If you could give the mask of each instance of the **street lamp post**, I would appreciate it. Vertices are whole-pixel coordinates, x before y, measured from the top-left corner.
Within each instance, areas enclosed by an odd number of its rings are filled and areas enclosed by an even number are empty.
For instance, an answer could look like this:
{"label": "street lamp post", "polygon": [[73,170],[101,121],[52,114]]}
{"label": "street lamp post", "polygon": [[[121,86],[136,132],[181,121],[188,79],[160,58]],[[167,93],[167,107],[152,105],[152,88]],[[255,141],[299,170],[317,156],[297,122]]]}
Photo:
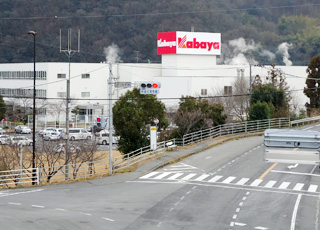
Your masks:
{"label": "street lamp post", "polygon": [[35,180],[36,171],[35,152],[35,125],[36,117],[35,119],[36,110],[35,106],[36,106],[35,98],[36,98],[36,61],[36,32],[34,31],[28,31],[28,34],[33,35],[34,41],[34,73],[33,96],[33,138],[32,136],[33,143],[32,162],[32,169],[33,167],[32,174],[32,183],[33,185],[36,183]]}

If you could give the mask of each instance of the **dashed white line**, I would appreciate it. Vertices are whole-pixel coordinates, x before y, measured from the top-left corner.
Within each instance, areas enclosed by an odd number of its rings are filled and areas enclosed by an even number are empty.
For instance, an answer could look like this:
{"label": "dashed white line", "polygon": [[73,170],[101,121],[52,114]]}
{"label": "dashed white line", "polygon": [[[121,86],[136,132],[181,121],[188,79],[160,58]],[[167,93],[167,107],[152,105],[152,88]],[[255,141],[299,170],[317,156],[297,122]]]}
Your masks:
{"label": "dashed white line", "polygon": [[7,204],[14,205],[21,205],[21,203],[8,202],[10,203]]}
{"label": "dashed white line", "polygon": [[106,219],[105,220],[113,222],[114,220],[109,218],[103,217],[102,218],[102,219]]}
{"label": "dashed white line", "polygon": [[66,209],[58,208],[57,208],[54,210],[61,211],[68,211]]}
{"label": "dashed white line", "polygon": [[30,205],[34,208],[43,208],[41,209],[45,208],[45,206],[35,205]]}
{"label": "dashed white line", "polygon": [[92,214],[80,212],[80,214],[88,216],[92,216]]}

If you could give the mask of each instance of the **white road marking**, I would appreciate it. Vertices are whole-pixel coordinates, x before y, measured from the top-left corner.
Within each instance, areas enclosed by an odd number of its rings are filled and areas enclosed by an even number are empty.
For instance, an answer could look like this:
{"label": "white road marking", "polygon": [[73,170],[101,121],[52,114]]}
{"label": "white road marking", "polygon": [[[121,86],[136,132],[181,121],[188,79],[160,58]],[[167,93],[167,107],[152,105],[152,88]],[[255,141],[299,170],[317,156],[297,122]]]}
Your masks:
{"label": "white road marking", "polygon": [[68,211],[65,209],[57,208],[54,210],[61,211]]}
{"label": "white road marking", "polygon": [[80,214],[90,216],[92,216],[92,214],[80,212]]}
{"label": "white road marking", "polygon": [[160,172],[152,172],[144,176],[140,177],[140,179],[147,179],[159,173]]}
{"label": "white road marking", "polygon": [[177,173],[172,176],[167,179],[169,180],[174,180],[183,175],[185,173]]}
{"label": "white road marking", "polygon": [[241,227],[248,225],[244,223],[235,222],[234,225],[239,226],[243,226]]}
{"label": "white road marking", "polygon": [[316,192],[318,187],[318,185],[310,185],[308,191],[309,192]]}
{"label": "white road marking", "polygon": [[279,189],[287,189],[287,188],[290,184],[290,182],[283,182],[279,187]]}
{"label": "white road marking", "polygon": [[308,173],[304,173],[294,172],[285,171],[271,170],[270,172],[280,173],[287,174],[300,175],[304,175],[311,176],[320,177],[320,175]]}
{"label": "white road marking", "polygon": [[302,183],[297,183],[293,189],[293,190],[298,191],[299,191],[303,188],[304,184]]}
{"label": "white road marking", "polygon": [[213,182],[213,183],[217,181],[223,177],[224,176],[216,176],[214,177],[207,182]]}
{"label": "white road marking", "polygon": [[112,222],[115,220],[109,218],[103,217],[101,218]]}
{"label": "white road marking", "polygon": [[163,173],[162,173],[154,178],[155,179],[162,179],[167,176],[173,173],[171,172],[165,172]]}
{"label": "white road marking", "polygon": [[237,207],[236,212],[240,212],[240,208],[238,208]]}
{"label": "white road marking", "polygon": [[294,164],[296,165],[291,165],[286,168],[290,169],[295,168],[300,164]]}
{"label": "white road marking", "polygon": [[239,205],[240,207],[243,206],[243,202],[240,202]]}
{"label": "white road marking", "polygon": [[34,208],[43,208],[41,209],[45,208],[45,206],[35,205],[30,205]]}
{"label": "white road marking", "polygon": [[210,176],[209,174],[204,174],[199,177],[194,180],[196,181],[201,181]]}
{"label": "white road marking", "polygon": [[249,178],[243,178],[236,183],[238,185],[244,185],[248,180],[249,182]]}
{"label": "white road marking", "polygon": [[192,173],[190,174],[189,174],[181,179],[182,180],[188,180],[197,175],[198,174]]}
{"label": "white road marking", "polygon": [[237,177],[233,177],[231,176],[229,177],[222,182],[223,183],[230,183]]}
{"label": "white road marking", "polygon": [[278,181],[270,180],[264,187],[268,188],[272,188],[277,182]]}
{"label": "white road marking", "polygon": [[7,204],[14,205],[21,205],[21,203],[8,202],[10,203]]}
{"label": "white road marking", "polygon": [[43,191],[45,189],[38,189],[36,190],[32,190],[20,192],[12,193],[0,194],[0,197],[12,196],[17,195],[31,193]]}
{"label": "white road marking", "polygon": [[264,180],[258,179],[257,179],[251,183],[250,186],[257,186]]}
{"label": "white road marking", "polygon": [[308,127],[301,130],[308,130],[313,128],[313,126],[310,126],[312,127]]}
{"label": "white road marking", "polygon": [[269,228],[259,226],[257,227],[253,228],[255,229],[260,230],[267,230]]}
{"label": "white road marking", "polygon": [[303,195],[299,194],[296,201],[293,212],[292,217],[290,230],[294,230],[295,228],[296,217],[297,215],[299,204],[302,196]]}
{"label": "white road marking", "polygon": [[234,214],[232,218],[234,219],[238,218],[237,217],[236,213],[235,216]]}

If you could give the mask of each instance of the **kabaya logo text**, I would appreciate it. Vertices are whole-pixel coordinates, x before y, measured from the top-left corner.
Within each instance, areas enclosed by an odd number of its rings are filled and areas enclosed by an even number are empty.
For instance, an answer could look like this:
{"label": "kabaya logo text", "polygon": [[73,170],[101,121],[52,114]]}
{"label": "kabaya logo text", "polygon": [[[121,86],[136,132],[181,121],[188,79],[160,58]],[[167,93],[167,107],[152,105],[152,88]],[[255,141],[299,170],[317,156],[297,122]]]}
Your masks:
{"label": "kabaya logo text", "polygon": [[192,41],[187,41],[187,39],[186,35],[182,38],[178,38],[178,47],[181,48],[188,48],[201,49],[205,49],[209,51],[213,50],[214,49],[219,49],[220,47],[220,43],[218,42],[208,42],[202,41],[204,42],[198,42],[194,37]]}

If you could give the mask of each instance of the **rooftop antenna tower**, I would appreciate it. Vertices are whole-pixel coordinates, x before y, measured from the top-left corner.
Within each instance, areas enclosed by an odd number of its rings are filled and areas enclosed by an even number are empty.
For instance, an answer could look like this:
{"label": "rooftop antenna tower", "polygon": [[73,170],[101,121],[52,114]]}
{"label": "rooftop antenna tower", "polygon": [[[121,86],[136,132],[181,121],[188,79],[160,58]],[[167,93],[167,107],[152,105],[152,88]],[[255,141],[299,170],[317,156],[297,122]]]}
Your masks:
{"label": "rooftop antenna tower", "polygon": [[67,49],[62,48],[62,41],[61,28],[60,31],[60,53],[62,53],[62,52],[66,54],[69,60],[69,75],[67,81],[67,86],[66,105],[66,134],[65,132],[66,140],[66,155],[65,162],[66,160],[65,167],[65,179],[68,180],[69,178],[69,168],[68,164],[69,160],[69,155],[68,151],[69,147],[69,113],[71,100],[70,99],[70,68],[71,58],[75,53],[79,53],[80,51],[80,29],[78,29],[78,33],[77,40],[78,41],[77,50],[72,50],[72,28],[68,29],[68,36]]}

